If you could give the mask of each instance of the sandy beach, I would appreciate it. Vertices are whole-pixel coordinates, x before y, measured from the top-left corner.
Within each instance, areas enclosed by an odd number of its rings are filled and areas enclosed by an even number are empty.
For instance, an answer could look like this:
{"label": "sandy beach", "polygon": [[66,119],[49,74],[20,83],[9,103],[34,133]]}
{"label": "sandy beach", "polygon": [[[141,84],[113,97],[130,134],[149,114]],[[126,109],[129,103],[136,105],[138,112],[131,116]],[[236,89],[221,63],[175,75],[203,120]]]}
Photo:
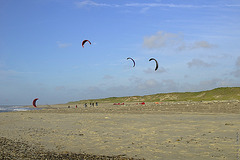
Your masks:
{"label": "sandy beach", "polygon": [[[0,114],[0,137],[5,138],[14,142],[20,142],[37,149],[46,152],[52,152],[58,154],[74,154],[105,155],[102,159],[107,159],[107,156],[113,156],[122,158],[149,159],[147,160],[163,159],[237,159],[239,155],[240,112],[240,101],[219,101],[217,102],[166,102],[158,104],[152,103],[148,103],[141,105],[134,103],[129,103],[122,105],[114,105],[109,103],[99,104],[99,106],[85,108],[83,104],[75,104],[70,106],[66,104],[58,105],[38,106],[45,109],[40,110],[19,112],[6,112]],[[0,155],[5,155],[1,152]],[[91,157],[88,159],[95,159]]]}

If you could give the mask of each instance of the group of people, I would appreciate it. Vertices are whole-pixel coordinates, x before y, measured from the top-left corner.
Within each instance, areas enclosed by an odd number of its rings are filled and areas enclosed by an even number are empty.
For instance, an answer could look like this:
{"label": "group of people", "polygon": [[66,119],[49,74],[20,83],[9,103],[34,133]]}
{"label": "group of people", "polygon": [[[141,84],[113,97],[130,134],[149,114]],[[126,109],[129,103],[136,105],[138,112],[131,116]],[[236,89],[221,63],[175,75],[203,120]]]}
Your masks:
{"label": "group of people", "polygon": [[[93,103],[95,102],[90,102],[90,106],[94,107],[95,103],[96,105],[97,106],[98,106],[98,102]],[[87,107],[87,103],[85,103],[84,105],[85,109]]]}
{"label": "group of people", "polygon": [[[95,102],[90,102],[90,106],[94,107],[95,106],[93,105],[98,106],[98,102],[93,103]],[[86,102],[84,105],[85,108],[88,106]],[[75,108],[79,107],[77,106],[76,104]],[[67,107],[70,108],[70,106]]]}

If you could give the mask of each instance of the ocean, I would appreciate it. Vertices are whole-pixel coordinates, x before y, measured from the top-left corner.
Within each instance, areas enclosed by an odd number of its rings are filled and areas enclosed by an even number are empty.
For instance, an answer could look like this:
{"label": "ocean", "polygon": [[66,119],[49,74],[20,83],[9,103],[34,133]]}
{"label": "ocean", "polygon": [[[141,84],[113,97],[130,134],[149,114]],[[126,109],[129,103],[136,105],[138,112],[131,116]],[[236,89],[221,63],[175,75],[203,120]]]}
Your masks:
{"label": "ocean", "polygon": [[0,105],[0,112],[13,112],[22,111],[35,110],[39,110],[40,108],[29,107],[25,107],[22,105]]}

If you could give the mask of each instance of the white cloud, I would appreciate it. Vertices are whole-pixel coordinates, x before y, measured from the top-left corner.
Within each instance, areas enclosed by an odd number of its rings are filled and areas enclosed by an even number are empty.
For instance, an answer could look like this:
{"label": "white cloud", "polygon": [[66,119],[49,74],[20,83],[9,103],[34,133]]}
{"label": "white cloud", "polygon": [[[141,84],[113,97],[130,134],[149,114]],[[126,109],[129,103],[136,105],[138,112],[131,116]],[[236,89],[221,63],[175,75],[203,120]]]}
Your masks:
{"label": "white cloud", "polygon": [[160,31],[155,34],[150,36],[148,36],[144,37],[143,43],[143,47],[150,49],[170,48],[173,48],[179,51],[197,49],[201,49],[199,48],[207,49],[212,48],[217,46],[206,41],[196,41],[191,43],[187,43],[185,42],[183,34],[179,34],[164,32],[165,31]]}
{"label": "white cloud", "polygon": [[194,67],[210,67],[213,65],[209,63],[207,63],[199,59],[191,59],[193,60],[187,63],[189,68]]}
{"label": "white cloud", "polygon": [[191,5],[186,5],[176,4],[172,4],[156,3],[128,3],[126,4],[125,5],[125,6],[130,7],[162,7],[177,8],[197,8],[208,7],[210,6],[205,6],[201,5],[203,6]]}
{"label": "white cloud", "polygon": [[216,46],[217,45],[210,44],[209,42],[205,41],[197,41],[195,42],[191,45],[189,47],[190,49],[205,48],[212,48]]}
{"label": "white cloud", "polygon": [[59,48],[64,48],[68,47],[72,45],[71,43],[62,43],[58,41],[57,42]]}
{"label": "white cloud", "polygon": [[216,47],[216,45],[212,44],[208,43],[210,42],[204,41],[196,41],[192,43],[186,44],[187,43],[183,41],[181,46],[180,44],[177,48],[177,50],[181,51],[186,50],[201,49],[201,48],[204,49],[208,49]]}
{"label": "white cloud", "polygon": [[236,68],[232,73],[231,71],[231,75],[232,75],[238,78],[239,76],[240,78],[240,56],[239,56],[236,61]]}
{"label": "white cloud", "polygon": [[15,75],[19,74],[19,72],[12,70],[0,70],[0,77],[4,77],[15,76]]}
{"label": "white cloud", "polygon": [[154,79],[149,79],[145,81],[136,87],[140,88],[138,89],[145,89],[156,88],[157,85],[158,87],[159,83]]}
{"label": "white cloud", "polygon": [[174,80],[168,79],[164,80],[148,79],[144,80],[140,78],[134,77],[135,78],[131,79],[132,83],[128,88],[132,88],[133,91],[138,95],[151,94],[163,92],[170,92],[177,91],[179,86],[178,85]]}
{"label": "white cloud", "polygon": [[151,49],[160,48],[166,47],[174,45],[175,46],[183,45],[183,37],[179,34],[163,32],[164,31],[160,31],[155,34],[150,36],[144,37],[143,46],[144,47]]}
{"label": "white cloud", "polygon": [[240,69],[236,69],[235,71],[231,72],[231,76],[232,75],[236,77],[240,77]]}
{"label": "white cloud", "polygon": [[86,1],[77,2],[75,3],[77,7],[82,8],[80,7],[88,6],[103,7],[118,7],[119,5],[114,4],[100,3],[95,2],[90,0],[84,0]]}
{"label": "white cloud", "polygon": [[112,80],[114,77],[110,75],[104,75],[103,78],[105,80]]}
{"label": "white cloud", "polygon": [[140,13],[145,13],[151,8],[149,7],[145,7],[141,9]]}
{"label": "white cloud", "polygon": [[56,89],[54,90],[59,91],[65,91],[66,90],[65,86],[58,86],[54,88]]}
{"label": "white cloud", "polygon": [[236,81],[232,79],[223,79],[217,78],[213,78],[211,79],[203,80],[198,83],[192,84],[194,83],[188,83],[182,84],[179,86],[180,90],[181,91],[187,92],[186,91],[192,92],[208,90],[220,87],[239,87],[240,83],[240,82]]}
{"label": "white cloud", "polygon": [[240,55],[237,59],[236,64],[237,67],[240,67]]}
{"label": "white cloud", "polygon": [[5,63],[0,61],[0,68],[1,68],[5,67]]}
{"label": "white cloud", "polygon": [[237,8],[235,7],[240,7],[240,4],[226,4],[218,5],[220,4],[214,5],[205,5],[187,4],[183,4],[165,3],[130,3],[120,4],[104,3],[100,3],[93,1],[89,0],[85,0],[80,2],[75,2],[75,5],[80,8],[86,6],[103,7],[139,7],[149,9],[149,8],[158,7],[176,8],[184,8],[188,9],[197,8],[217,8],[228,7],[232,7]]}
{"label": "white cloud", "polygon": [[163,67],[159,67],[157,71],[156,71],[152,68],[145,69],[144,72],[145,73],[149,74],[152,73],[163,73],[168,71]]}
{"label": "white cloud", "polygon": [[219,85],[222,80],[217,78],[212,78],[214,79],[202,81],[199,83],[200,86],[204,86],[205,89],[203,90],[211,88],[215,88],[219,87]]}
{"label": "white cloud", "polygon": [[224,79],[219,82],[219,86],[217,87],[239,87],[240,85],[239,79],[238,81],[237,81],[233,79]]}
{"label": "white cloud", "polygon": [[156,83],[157,85],[158,83],[156,80],[152,79],[145,81],[146,86],[149,87],[155,87]]}
{"label": "white cloud", "polygon": [[240,7],[240,4],[226,4],[218,5],[220,4],[214,5],[204,5],[188,4],[181,4],[165,3],[129,3],[125,4],[125,6],[130,7],[150,7],[148,8],[153,7],[160,7],[177,8],[187,8],[189,9],[194,8],[192,9],[197,8],[214,8],[231,7]]}
{"label": "white cloud", "polygon": [[143,79],[135,76],[133,76],[128,79],[131,83],[135,84],[140,83],[144,80]]}
{"label": "white cloud", "polygon": [[229,7],[240,7],[240,4],[227,4],[224,6]]}

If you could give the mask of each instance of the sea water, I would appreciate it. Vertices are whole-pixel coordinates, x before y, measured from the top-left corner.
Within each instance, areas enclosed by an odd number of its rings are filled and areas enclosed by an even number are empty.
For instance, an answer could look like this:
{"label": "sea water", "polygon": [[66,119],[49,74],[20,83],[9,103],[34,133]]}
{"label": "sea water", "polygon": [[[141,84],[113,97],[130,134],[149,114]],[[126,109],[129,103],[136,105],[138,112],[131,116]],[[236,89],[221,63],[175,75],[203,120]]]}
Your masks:
{"label": "sea water", "polygon": [[41,109],[39,108],[24,107],[23,105],[0,105],[0,112],[12,112],[21,111],[36,110]]}

